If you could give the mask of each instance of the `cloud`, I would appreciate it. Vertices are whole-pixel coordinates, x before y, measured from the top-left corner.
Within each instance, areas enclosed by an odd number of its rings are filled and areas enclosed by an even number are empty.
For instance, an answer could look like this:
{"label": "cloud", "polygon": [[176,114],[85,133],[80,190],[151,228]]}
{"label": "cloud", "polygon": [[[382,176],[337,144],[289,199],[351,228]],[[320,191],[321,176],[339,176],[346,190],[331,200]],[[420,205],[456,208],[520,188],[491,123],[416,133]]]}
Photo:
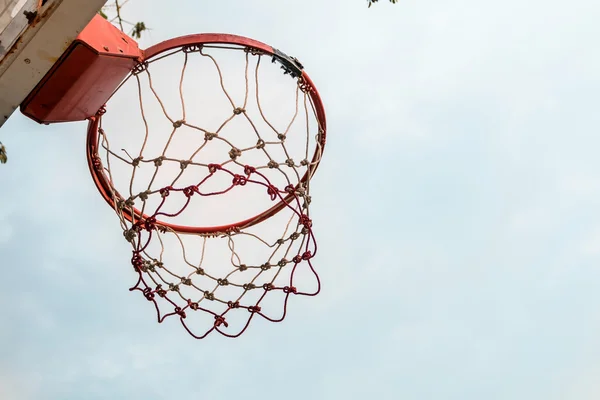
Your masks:
{"label": "cloud", "polygon": [[4,368],[0,368],[0,398],[10,400],[26,400],[34,398],[36,397],[30,395],[32,387],[26,384],[26,380],[25,377],[8,373]]}
{"label": "cloud", "polygon": [[[597,355],[600,242],[597,216],[599,119],[596,111],[600,57],[593,51],[598,34],[596,2],[580,0],[566,6],[560,2],[406,2],[393,5],[384,0],[368,10],[363,2],[308,0],[299,8],[280,1],[261,0],[250,2],[219,2],[205,8],[190,0],[173,7],[131,1],[131,19],[145,21],[151,28],[142,46],[173,36],[198,31],[233,32],[261,39],[301,59],[325,101],[330,129],[323,164],[314,179],[312,213],[320,254],[313,262],[323,281],[323,292],[315,298],[293,297],[286,322],[275,325],[259,319],[239,341],[215,336],[198,343],[187,336],[177,320],[158,325],[148,301],[127,291],[136,278],[130,263],[131,253],[113,211],[102,201],[89,177],[85,156],[85,124],[39,126],[16,114],[1,130],[12,157],[0,174],[0,246],[3,289],[0,294],[0,397],[22,399],[166,398],[198,395],[214,398],[284,394],[290,398],[368,397],[418,399],[596,398]],[[132,116],[127,102],[110,110],[118,125]],[[203,116],[207,106],[192,111]]]}

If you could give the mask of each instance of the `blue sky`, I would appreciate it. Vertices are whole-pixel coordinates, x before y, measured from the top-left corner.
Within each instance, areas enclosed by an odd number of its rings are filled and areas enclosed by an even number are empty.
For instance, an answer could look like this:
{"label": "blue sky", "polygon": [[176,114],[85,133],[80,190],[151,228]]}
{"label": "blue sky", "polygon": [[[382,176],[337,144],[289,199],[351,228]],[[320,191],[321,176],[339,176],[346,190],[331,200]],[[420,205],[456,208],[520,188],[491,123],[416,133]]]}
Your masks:
{"label": "blue sky", "polygon": [[132,0],[125,10],[128,19],[145,21],[152,29],[141,42],[142,48],[174,36],[199,32],[235,33],[261,40],[300,58],[321,92],[328,114],[328,141],[324,160],[312,184],[312,212],[320,251],[315,263],[324,285],[318,298],[294,298],[287,319],[279,325],[257,320],[241,338],[233,340],[214,335],[202,342],[190,339],[176,322],[158,325],[146,302],[127,291],[134,277],[129,264],[130,249],[122,237],[118,221],[93,187],[85,160],[85,124],[41,126],[16,113],[0,131],[0,139],[9,149],[9,163],[0,168],[0,248],[3,289],[0,293],[0,399],[165,399],[174,397],[328,399],[546,399],[592,400],[600,397],[600,290],[600,161],[598,157],[600,115],[596,110],[600,85],[600,54],[597,49],[599,4],[588,0],[483,2],[470,0],[381,2],[367,10],[365,1],[183,1],[168,9],[163,2]]}

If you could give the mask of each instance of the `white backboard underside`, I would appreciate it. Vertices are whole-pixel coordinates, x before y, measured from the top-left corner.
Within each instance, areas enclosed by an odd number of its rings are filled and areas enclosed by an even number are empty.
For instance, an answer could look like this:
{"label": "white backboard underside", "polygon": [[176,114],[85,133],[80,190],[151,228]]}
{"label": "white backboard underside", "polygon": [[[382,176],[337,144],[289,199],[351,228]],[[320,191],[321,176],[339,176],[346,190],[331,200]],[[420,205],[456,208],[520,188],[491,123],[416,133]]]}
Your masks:
{"label": "white backboard underside", "polygon": [[0,0],[0,128],[50,69],[81,31],[101,8],[107,0]]}
{"label": "white backboard underside", "polygon": [[5,57],[6,53],[11,49],[19,38],[26,30],[29,25],[27,15],[33,16],[41,4],[40,0],[0,0],[0,60]]}

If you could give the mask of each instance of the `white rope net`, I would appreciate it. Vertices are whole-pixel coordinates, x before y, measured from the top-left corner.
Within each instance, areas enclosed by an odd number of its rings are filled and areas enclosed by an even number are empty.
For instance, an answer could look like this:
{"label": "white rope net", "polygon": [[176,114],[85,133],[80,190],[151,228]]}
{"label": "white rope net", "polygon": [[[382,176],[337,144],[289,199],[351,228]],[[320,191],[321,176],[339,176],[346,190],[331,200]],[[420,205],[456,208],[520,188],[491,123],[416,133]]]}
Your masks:
{"label": "white rope net", "polygon": [[[139,65],[116,93],[100,123],[94,165],[105,174],[125,238],[133,248],[132,264],[137,275],[137,282],[130,290],[141,293],[154,305],[159,323],[171,317],[177,319],[194,338],[202,338],[215,331],[230,337],[240,336],[256,316],[275,322],[285,319],[289,297],[298,295],[313,296],[320,291],[320,282],[311,262],[317,250],[310,213],[310,179],[321,157],[324,134],[308,87],[302,77],[282,73],[278,65],[269,62],[269,55],[255,49],[233,45],[194,45],[179,48]],[[140,118],[120,118],[120,114],[135,107],[131,100],[135,98]],[[266,211],[279,204],[282,209],[273,215]],[[200,231],[195,227],[215,227]]]}

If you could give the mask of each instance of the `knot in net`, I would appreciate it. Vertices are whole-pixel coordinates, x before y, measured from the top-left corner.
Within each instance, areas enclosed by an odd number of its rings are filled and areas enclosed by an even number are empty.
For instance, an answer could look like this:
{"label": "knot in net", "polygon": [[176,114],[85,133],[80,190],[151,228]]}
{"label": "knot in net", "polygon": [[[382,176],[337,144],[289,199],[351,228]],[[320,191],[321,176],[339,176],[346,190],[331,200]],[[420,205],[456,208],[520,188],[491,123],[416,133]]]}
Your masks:
{"label": "knot in net", "polygon": [[[298,295],[313,296],[320,291],[320,282],[312,262],[318,250],[310,210],[310,181],[320,161],[325,139],[325,116],[319,96],[307,75],[281,53],[263,44],[245,39],[219,43],[200,43],[165,46],[138,65],[113,96],[102,114],[91,120],[88,136],[88,158],[96,185],[119,218],[125,240],[132,245],[131,266],[137,282],[129,289],[153,305],[159,322],[175,318],[194,338],[203,338],[214,331],[230,337],[240,336],[255,317],[278,323],[285,318],[289,297]],[[277,62],[265,63],[264,57]]]}

